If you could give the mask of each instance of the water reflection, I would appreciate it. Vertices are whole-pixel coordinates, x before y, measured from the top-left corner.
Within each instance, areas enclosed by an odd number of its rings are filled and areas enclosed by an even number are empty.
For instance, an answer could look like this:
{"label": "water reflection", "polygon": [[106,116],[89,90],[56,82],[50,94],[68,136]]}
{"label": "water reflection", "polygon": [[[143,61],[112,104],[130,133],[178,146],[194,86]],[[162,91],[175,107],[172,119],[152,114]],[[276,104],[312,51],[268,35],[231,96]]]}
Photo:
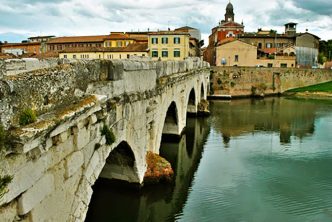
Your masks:
{"label": "water reflection", "polygon": [[187,198],[188,192],[188,188],[192,182],[193,176],[199,164],[201,158],[203,146],[209,133],[209,127],[206,119],[196,119],[188,118],[186,132],[181,139],[179,143],[163,142],[161,146],[160,155],[170,161],[175,171],[175,179],[174,184],[168,185],[161,185],[145,188],[140,191],[134,190],[127,187],[123,187],[123,183],[113,182],[99,179],[93,187],[94,191],[86,221],[96,221],[100,222],[107,221],[174,221],[176,215],[180,213]]}
{"label": "water reflection", "polygon": [[276,132],[280,134],[280,142],[286,144],[291,142],[291,137],[295,136],[301,139],[314,133],[315,127],[314,122],[317,117],[317,110],[318,106],[314,103],[306,102],[299,100],[293,100],[282,98],[267,98],[263,100],[237,100],[229,102],[212,102],[211,106],[213,110],[213,127],[222,133],[224,145],[230,143],[230,138],[242,135],[246,133],[253,133],[261,131]]}

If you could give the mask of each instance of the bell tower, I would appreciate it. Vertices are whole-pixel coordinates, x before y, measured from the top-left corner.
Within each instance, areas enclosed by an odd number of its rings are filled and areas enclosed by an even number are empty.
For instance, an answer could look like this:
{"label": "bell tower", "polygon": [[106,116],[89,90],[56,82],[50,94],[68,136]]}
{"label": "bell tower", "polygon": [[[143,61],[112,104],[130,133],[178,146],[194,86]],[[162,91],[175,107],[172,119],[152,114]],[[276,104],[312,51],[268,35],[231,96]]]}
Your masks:
{"label": "bell tower", "polygon": [[230,1],[227,5],[226,10],[225,18],[225,22],[233,21],[234,23],[234,9],[232,4],[231,3]]}

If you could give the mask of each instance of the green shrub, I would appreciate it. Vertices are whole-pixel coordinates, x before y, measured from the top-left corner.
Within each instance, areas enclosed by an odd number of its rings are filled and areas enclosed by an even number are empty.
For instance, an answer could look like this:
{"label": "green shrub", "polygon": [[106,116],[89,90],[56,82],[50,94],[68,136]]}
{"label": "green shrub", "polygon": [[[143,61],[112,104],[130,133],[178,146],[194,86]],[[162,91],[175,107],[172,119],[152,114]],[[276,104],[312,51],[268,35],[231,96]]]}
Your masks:
{"label": "green shrub", "polygon": [[28,124],[36,122],[37,119],[36,114],[32,109],[27,109],[23,111],[20,116],[19,121],[20,125],[25,126],[23,125],[28,125]]}
{"label": "green shrub", "polygon": [[104,136],[105,136],[107,146],[108,145],[110,145],[114,143],[115,141],[115,136],[114,134],[109,127],[105,124],[101,129],[101,135]]}
{"label": "green shrub", "polygon": [[4,176],[0,176],[0,200],[8,190],[7,189],[8,184],[12,181],[13,177],[8,175]]}

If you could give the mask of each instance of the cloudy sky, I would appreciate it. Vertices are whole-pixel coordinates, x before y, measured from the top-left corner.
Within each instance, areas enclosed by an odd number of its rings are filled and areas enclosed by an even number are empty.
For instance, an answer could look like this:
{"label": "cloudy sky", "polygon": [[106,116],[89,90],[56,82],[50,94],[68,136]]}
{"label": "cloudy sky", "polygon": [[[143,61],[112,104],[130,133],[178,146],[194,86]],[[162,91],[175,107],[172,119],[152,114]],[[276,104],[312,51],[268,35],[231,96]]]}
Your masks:
{"label": "cloudy sky", "polygon": [[[108,0],[0,0],[0,41],[20,41],[30,36],[43,35],[54,35],[58,36],[107,34],[112,31],[141,31],[162,29],[175,28],[186,25],[200,29],[205,40],[213,27],[217,25],[220,20],[224,18],[225,10],[228,0]],[[324,39],[332,39],[332,0],[231,0],[234,6],[235,20],[240,23],[243,19],[246,31],[255,31],[259,28],[276,29],[280,33],[284,31],[283,24],[289,22],[298,22],[298,32],[305,32],[306,29]]]}

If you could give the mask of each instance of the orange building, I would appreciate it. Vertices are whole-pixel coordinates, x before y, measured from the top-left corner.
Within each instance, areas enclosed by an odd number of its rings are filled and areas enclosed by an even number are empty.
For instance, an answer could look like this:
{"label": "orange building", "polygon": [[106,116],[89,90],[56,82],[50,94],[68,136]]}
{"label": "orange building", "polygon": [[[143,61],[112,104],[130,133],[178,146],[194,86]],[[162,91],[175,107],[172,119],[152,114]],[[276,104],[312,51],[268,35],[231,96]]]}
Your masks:
{"label": "orange building", "polygon": [[233,38],[239,35],[240,34],[244,33],[244,27],[243,22],[240,24],[235,22],[234,17],[234,10],[233,6],[230,2],[226,8],[225,19],[219,22],[219,23],[220,24],[212,29],[212,33],[209,37],[209,45],[205,51],[203,55],[204,56],[204,60],[208,62],[212,65],[215,65],[216,57],[216,46],[223,41],[228,38]]}
{"label": "orange building", "polygon": [[32,54],[39,55],[41,52],[41,43],[39,42],[26,42],[22,43],[10,43],[2,44],[1,47],[1,52],[4,53],[8,53],[16,55],[28,54]]}

